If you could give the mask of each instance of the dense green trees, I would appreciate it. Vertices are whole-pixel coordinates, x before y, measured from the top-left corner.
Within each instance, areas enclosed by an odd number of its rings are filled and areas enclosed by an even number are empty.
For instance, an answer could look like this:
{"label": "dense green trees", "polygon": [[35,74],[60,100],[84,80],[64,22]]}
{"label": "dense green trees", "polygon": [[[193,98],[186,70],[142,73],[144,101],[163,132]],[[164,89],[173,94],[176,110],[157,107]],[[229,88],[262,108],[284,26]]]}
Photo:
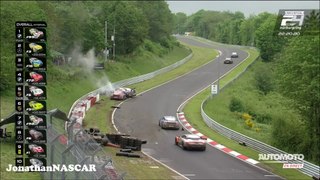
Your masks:
{"label": "dense green trees", "polygon": [[301,36],[290,40],[286,48],[282,51],[277,59],[278,62],[277,67],[277,80],[279,89],[282,94],[294,100],[295,103],[291,105],[299,110],[303,116],[303,121],[307,130],[306,140],[302,142],[306,145],[304,150],[309,152],[308,154],[309,158],[319,162],[320,152],[319,154],[320,144],[319,138],[320,132],[320,126],[319,128],[320,120],[320,69],[319,36]]}

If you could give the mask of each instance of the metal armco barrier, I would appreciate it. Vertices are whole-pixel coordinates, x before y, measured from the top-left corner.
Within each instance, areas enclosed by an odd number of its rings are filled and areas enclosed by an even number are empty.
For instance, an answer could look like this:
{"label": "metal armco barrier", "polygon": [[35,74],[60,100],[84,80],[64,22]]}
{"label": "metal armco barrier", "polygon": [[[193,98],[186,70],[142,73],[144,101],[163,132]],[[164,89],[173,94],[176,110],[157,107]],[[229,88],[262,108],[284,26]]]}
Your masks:
{"label": "metal armco barrier", "polygon": [[[191,54],[186,57],[183,59],[171,65],[158,70],[153,72],[135,77],[123,80],[113,83],[111,84],[115,87],[118,87],[125,86],[133,84],[147,80],[152,78],[156,76],[174,69],[178,67],[186,62],[192,58],[193,54],[192,52]],[[84,99],[91,94],[102,93],[111,93],[111,89],[112,90],[108,85],[105,86],[90,92],[81,97],[77,100],[74,103],[71,107],[69,113],[68,112],[68,117],[70,117],[72,111],[78,102]]]}
{"label": "metal armco barrier", "polygon": [[[56,179],[56,178],[63,179],[106,179],[110,180],[117,179],[123,179],[124,173],[120,174],[116,172],[111,159],[105,157],[110,157],[107,153],[103,151],[99,144],[92,140],[82,127],[73,126],[76,124],[81,124],[87,110],[91,107],[91,104],[87,104],[88,97],[97,97],[101,94],[111,94],[112,89],[107,84],[106,86],[99,88],[84,95],[74,102],[69,111],[68,116],[71,122],[65,124],[65,129],[67,132],[69,137],[63,137],[63,142],[66,144],[61,144],[61,139],[59,135],[55,130],[55,128],[51,128],[50,131],[51,135],[49,141],[51,145],[48,152],[52,158],[51,159],[51,163],[62,164],[95,164],[98,172],[87,173],[89,172],[81,172],[73,173],[75,172],[51,173],[43,173],[42,176],[47,178]],[[150,79],[156,76],[174,69],[183,64],[192,58],[193,53],[190,53],[187,57],[171,65],[147,74],[116,82],[111,85],[114,87],[119,87],[129,85]],[[121,138],[129,141],[120,143],[124,147],[136,147],[136,151],[141,149],[142,141],[130,138]],[[85,102],[85,109],[78,106]],[[116,140],[121,141],[118,137]],[[77,107],[80,110],[76,110]]]}
{"label": "metal armco barrier", "polygon": [[[203,108],[206,104],[209,97],[203,101],[201,105],[201,114],[203,119],[208,126],[219,133],[231,139],[239,142],[243,142],[248,146],[262,153],[271,154],[288,154],[288,153],[278,149],[274,147],[259,141],[244,135],[226,127],[220,124],[209,117],[205,112]],[[287,163],[294,164],[304,164],[304,167],[300,169],[299,170],[304,173],[312,177],[312,176],[319,177],[319,173],[320,169],[319,166],[318,166],[307,161],[291,161]],[[221,90],[227,86],[232,82],[234,81],[244,73],[251,65],[250,64],[247,68],[233,79],[226,84],[225,86],[221,88]]]}

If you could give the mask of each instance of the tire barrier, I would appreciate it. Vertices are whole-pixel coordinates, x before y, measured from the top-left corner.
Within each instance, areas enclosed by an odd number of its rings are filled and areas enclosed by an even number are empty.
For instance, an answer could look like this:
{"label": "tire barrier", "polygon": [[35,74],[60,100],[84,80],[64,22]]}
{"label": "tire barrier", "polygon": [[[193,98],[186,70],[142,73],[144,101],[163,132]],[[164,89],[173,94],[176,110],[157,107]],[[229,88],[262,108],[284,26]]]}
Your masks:
{"label": "tire barrier", "polygon": [[[81,97],[73,103],[70,109],[68,114],[69,122],[65,122],[65,130],[68,134],[68,139],[67,143],[72,151],[73,156],[77,159],[81,159],[87,156],[89,156],[89,152],[86,152],[80,155],[81,154],[76,153],[82,149],[73,149],[71,145],[78,142],[73,142],[76,138],[82,134],[87,134],[87,132],[84,132],[82,128],[83,120],[87,111],[97,102],[100,100],[100,95],[111,95],[111,87],[107,85],[105,86],[90,92]],[[156,76],[174,69],[178,67],[186,62],[192,58],[193,54],[191,53],[187,57],[171,65],[153,72],[147,74],[124,80],[113,83],[112,86],[119,87],[128,85],[144,81],[152,78]],[[120,175],[115,171],[112,161],[110,160],[111,163],[108,164],[107,168],[104,168],[105,172],[104,174],[99,173],[94,176],[90,176],[90,179],[123,179],[124,174]],[[104,136],[107,138],[101,138],[101,144],[107,144],[108,146],[119,147],[116,143],[111,142],[120,142],[122,136],[116,136],[108,138],[108,135]],[[137,150],[141,150],[142,141],[141,142],[140,147],[136,148]],[[83,138],[78,138],[85,142]]]}
{"label": "tire barrier", "polygon": [[107,132],[106,136],[109,140],[111,143],[120,145],[121,137],[124,136],[130,136],[126,134],[108,134]]}

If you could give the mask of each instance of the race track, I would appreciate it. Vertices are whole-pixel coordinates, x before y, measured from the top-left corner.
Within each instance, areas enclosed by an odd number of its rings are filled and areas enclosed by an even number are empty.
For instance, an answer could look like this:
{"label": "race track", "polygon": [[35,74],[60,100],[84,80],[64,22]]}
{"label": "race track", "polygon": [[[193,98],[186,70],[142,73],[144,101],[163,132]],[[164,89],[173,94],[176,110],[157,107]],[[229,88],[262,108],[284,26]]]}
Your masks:
{"label": "race track", "polygon": [[[247,57],[247,53],[237,48],[219,44],[207,44],[188,37],[178,36],[177,38],[182,42],[196,46],[207,47],[216,49],[222,52],[221,56],[212,61],[206,65],[183,76],[142,94],[121,104],[121,108],[116,110],[114,117],[114,121],[116,126],[121,133],[126,133],[139,138],[147,140],[147,144],[143,145],[143,151],[158,160],[182,174],[190,179],[279,179],[279,177],[261,169],[248,164],[222,152],[208,145],[206,152],[196,151],[185,151],[174,145],[174,137],[188,132],[187,131],[163,130],[158,126],[158,122],[161,117],[165,115],[169,115],[176,116],[177,110],[180,104],[203,88],[207,86],[231,69]],[[223,64],[223,60],[231,55],[233,51],[238,52],[239,58],[235,59],[233,64]],[[224,142],[217,142],[222,144]]]}

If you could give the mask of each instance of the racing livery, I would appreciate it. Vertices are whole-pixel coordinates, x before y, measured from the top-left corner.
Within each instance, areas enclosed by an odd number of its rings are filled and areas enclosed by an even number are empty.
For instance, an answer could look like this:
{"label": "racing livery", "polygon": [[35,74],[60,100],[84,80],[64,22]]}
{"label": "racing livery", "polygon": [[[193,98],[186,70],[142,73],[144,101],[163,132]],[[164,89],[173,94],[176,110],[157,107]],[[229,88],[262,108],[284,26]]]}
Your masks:
{"label": "racing livery", "polygon": [[41,82],[39,81],[43,80],[43,76],[40,74],[35,72],[31,72],[29,73],[30,77],[35,81],[33,82]]}
{"label": "racing livery", "polygon": [[112,100],[124,100],[128,98],[132,98],[132,97],[136,96],[136,92],[135,89],[127,88],[119,88],[117,89],[113,92],[113,93],[110,98]]}
{"label": "racing livery", "polygon": [[45,92],[43,90],[35,86],[30,86],[29,89],[33,96],[40,96]]}
{"label": "racing livery", "polygon": [[30,144],[28,147],[32,153],[44,153],[44,149],[40,146],[34,144]]}
{"label": "racing livery", "polygon": [[200,137],[194,134],[183,134],[185,135],[177,136],[175,138],[175,143],[176,145],[181,147],[186,150],[187,149],[198,149],[204,151],[206,150],[206,137]]}

